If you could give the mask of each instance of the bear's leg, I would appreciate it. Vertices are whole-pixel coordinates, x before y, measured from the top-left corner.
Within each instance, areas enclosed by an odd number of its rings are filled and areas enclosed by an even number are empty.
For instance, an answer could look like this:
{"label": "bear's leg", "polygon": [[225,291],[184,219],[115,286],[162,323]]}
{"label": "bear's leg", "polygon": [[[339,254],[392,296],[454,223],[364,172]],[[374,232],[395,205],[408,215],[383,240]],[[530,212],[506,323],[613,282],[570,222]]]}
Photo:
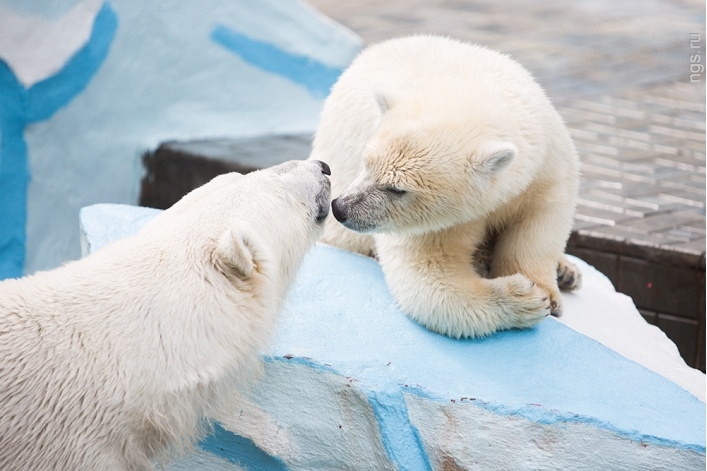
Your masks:
{"label": "bear's leg", "polygon": [[[565,292],[571,292],[580,289],[582,284],[582,273],[576,265],[569,261],[566,254],[562,254],[557,264],[556,274],[559,290]],[[477,247],[473,255],[474,263],[474,268],[479,275],[485,278],[491,277],[491,271],[496,241],[497,233],[493,233],[488,235],[482,244]]]}
{"label": "bear's leg", "polygon": [[431,330],[455,338],[467,338],[482,337],[500,330],[531,327],[550,314],[550,301],[546,293],[525,276],[519,274],[495,279],[483,279],[474,271],[468,245],[453,248],[443,244],[420,245],[410,240],[395,241],[390,238],[377,236],[377,252],[388,285],[400,308],[413,319]]}
{"label": "bear's leg", "polygon": [[372,235],[361,234],[348,229],[337,221],[331,215],[326,219],[324,231],[319,241],[326,244],[346,250],[358,253],[367,256],[375,258],[374,241]]}
{"label": "bear's leg", "polygon": [[561,268],[568,278],[563,278],[563,286],[569,286],[571,275],[570,267],[579,272],[576,268],[567,261],[564,255],[564,249],[571,224],[571,216],[549,208],[535,209],[531,214],[499,234],[494,252],[491,273],[491,277],[502,277],[520,273],[539,285],[550,298],[552,314],[558,317],[562,314],[562,300],[558,285],[558,278]]}

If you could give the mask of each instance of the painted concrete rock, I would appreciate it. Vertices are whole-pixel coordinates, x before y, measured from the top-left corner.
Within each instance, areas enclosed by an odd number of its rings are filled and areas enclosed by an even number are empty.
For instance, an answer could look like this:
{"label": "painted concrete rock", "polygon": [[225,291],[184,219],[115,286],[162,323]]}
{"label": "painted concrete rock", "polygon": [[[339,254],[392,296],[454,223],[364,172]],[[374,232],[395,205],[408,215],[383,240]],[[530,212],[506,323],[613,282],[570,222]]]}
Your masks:
{"label": "painted concrete rock", "polygon": [[205,0],[200,2],[123,0],[56,0],[49,2],[6,0],[0,2],[0,222],[0,279],[50,268],[79,255],[75,219],[80,207],[96,202],[135,203],[138,195],[142,154],[165,140],[249,136],[278,133],[314,132],[323,98],[340,73],[360,50],[361,39],[299,0]]}
{"label": "painted concrete rock", "polygon": [[[606,278],[576,258],[586,278],[582,291],[567,297],[564,321],[549,318],[531,330],[502,332],[482,340],[458,341],[434,334],[413,323],[396,308],[377,263],[371,259],[320,245],[307,257],[281,319],[277,343],[265,360],[265,372],[260,382],[240,398],[240,413],[233,417],[219,417],[213,435],[203,440],[193,454],[170,464],[168,470],[277,470],[346,469],[365,470],[550,469],[705,469],[705,375],[685,365],[666,336],[645,322],[627,297],[616,293]],[[109,241],[132,234],[159,211],[118,205],[97,205],[81,210],[84,254],[93,252]],[[670,372],[672,381],[661,375]]]}

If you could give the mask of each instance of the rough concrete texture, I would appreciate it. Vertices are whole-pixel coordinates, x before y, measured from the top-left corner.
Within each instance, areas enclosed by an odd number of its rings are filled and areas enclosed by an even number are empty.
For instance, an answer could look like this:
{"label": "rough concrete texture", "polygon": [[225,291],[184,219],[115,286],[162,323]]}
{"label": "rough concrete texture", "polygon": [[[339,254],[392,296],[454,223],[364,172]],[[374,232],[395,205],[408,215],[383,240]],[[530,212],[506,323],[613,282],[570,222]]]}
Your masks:
{"label": "rough concrete texture", "polygon": [[[174,463],[169,469],[411,469],[610,469],[702,469],[705,465],[705,404],[679,385],[611,350],[632,334],[604,336],[604,345],[550,317],[531,330],[503,332],[481,340],[459,341],[436,335],[413,323],[397,309],[387,289],[380,268],[374,260],[320,245],[307,257],[280,321],[278,338],[266,360],[262,380],[239,397],[239,414],[218,418],[214,435],[203,440],[195,454]],[[566,318],[579,319],[574,326],[593,336],[592,319],[601,312],[641,319],[637,310],[600,275],[579,260],[575,260],[588,275],[583,290],[566,298]],[[136,233],[156,210],[104,205],[82,209],[81,220],[87,246],[96,251],[106,242]],[[695,372],[671,352],[676,348],[664,335],[650,338],[653,351],[666,352],[648,361],[661,368],[678,370],[684,378]],[[641,360],[648,354],[637,349],[631,353]]]}

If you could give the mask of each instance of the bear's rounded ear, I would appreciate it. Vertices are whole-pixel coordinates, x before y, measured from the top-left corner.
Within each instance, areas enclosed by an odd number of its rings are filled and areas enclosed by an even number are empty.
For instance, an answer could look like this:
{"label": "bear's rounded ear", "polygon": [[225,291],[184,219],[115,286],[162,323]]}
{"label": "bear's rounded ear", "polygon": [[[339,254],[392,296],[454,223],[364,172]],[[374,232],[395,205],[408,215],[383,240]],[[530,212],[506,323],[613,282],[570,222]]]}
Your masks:
{"label": "bear's rounded ear", "polygon": [[377,89],[374,93],[374,98],[377,105],[382,115],[386,114],[390,110],[392,105],[392,101],[389,94],[385,94]]}
{"label": "bear's rounded ear", "polygon": [[242,279],[247,279],[251,278],[255,269],[254,255],[250,239],[241,230],[231,227],[224,232],[219,240],[215,251],[216,261],[219,267],[223,270],[226,275],[232,274]]}
{"label": "bear's rounded ear", "polygon": [[477,169],[482,172],[488,175],[496,174],[507,168],[516,157],[518,153],[517,147],[512,142],[503,142],[495,141],[486,144],[480,149]]}

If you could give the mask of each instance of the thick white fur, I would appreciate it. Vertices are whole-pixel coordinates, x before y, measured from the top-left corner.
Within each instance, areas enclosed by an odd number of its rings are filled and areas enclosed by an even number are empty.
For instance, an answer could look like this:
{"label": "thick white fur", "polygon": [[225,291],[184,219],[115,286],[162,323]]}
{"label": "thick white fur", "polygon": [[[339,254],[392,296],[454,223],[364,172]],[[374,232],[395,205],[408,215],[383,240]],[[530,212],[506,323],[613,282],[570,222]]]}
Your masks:
{"label": "thick white fur", "polygon": [[0,283],[0,470],[126,470],[149,469],[171,449],[188,447],[203,428],[203,418],[218,410],[259,365],[260,353],[266,346],[283,299],[303,257],[320,234],[321,223],[315,221],[329,203],[329,183],[318,162],[293,162],[244,176],[236,174],[223,175],[191,193],[151,222],[136,236],[112,243],[87,258],[48,272]]}
{"label": "thick white fur", "polygon": [[[579,280],[562,254],[571,228],[578,183],[578,157],[566,127],[541,88],[523,67],[506,56],[482,47],[440,37],[416,36],[382,42],[363,51],[337,82],[325,104],[310,158],[324,160],[331,165],[334,215],[346,219],[343,225],[330,218],[321,241],[349,250],[378,257],[393,295],[403,310],[430,329],[454,337],[478,337],[503,329],[530,327],[551,312],[558,315],[562,307],[557,281],[559,275],[564,288],[576,288]],[[473,268],[475,252],[493,237],[490,280],[480,276]]]}

